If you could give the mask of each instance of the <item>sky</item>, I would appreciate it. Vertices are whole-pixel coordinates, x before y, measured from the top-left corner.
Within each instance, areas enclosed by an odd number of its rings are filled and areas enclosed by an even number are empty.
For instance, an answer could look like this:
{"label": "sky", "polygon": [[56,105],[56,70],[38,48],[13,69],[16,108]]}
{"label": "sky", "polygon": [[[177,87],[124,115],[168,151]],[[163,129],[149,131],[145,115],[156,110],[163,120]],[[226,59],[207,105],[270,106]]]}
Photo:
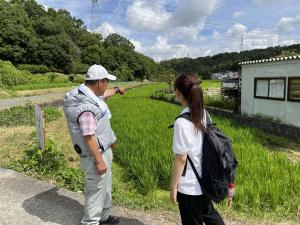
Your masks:
{"label": "sky", "polygon": [[43,5],[46,9],[50,7],[56,9],[62,8],[68,10],[74,17],[82,19],[91,32],[101,33],[104,38],[113,33],[117,33],[125,37],[135,45],[135,50],[151,57],[156,61],[185,57],[195,58],[205,56],[213,55],[224,52],[235,52],[280,45],[288,45],[300,43],[300,0],[99,0],[93,5],[91,0],[37,0],[38,3]]}

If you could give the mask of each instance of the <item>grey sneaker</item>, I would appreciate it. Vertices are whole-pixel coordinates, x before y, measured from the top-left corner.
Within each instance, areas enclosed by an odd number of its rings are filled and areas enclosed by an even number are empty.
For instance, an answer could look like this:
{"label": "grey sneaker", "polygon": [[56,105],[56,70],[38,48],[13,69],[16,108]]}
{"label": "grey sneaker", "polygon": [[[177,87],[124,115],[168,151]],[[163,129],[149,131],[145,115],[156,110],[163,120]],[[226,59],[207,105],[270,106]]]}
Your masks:
{"label": "grey sneaker", "polygon": [[119,217],[111,215],[110,215],[108,219],[105,221],[99,222],[99,225],[110,225],[119,224],[120,220]]}

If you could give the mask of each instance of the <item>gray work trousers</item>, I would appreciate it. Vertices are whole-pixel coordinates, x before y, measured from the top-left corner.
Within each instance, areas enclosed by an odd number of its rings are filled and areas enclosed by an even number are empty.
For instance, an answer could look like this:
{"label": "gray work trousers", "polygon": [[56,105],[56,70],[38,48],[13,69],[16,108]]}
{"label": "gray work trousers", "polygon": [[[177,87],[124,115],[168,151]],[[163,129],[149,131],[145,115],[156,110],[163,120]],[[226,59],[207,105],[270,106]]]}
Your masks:
{"label": "gray work trousers", "polygon": [[82,157],[80,160],[82,170],[85,172],[85,189],[84,194],[85,202],[84,211],[84,215],[81,221],[81,225],[98,225],[100,221],[104,221],[108,219],[110,213],[111,203],[112,179],[112,169],[111,171],[112,163],[112,151],[113,150],[109,149],[103,152],[102,151],[102,156],[107,166],[107,172],[101,176],[97,172],[94,159],[90,156],[86,157]]}

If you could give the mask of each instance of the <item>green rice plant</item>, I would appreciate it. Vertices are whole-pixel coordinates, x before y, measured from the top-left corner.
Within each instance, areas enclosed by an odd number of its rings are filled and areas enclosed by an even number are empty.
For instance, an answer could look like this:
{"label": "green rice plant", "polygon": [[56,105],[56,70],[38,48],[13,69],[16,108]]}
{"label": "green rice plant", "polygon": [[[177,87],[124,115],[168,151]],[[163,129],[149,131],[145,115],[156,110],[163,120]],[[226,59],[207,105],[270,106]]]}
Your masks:
{"label": "green rice plant", "polygon": [[[117,137],[117,147],[115,151],[115,155],[118,163],[124,167],[128,174],[128,178],[134,182],[139,192],[145,195],[151,193],[157,188],[168,189],[171,175],[173,153],[171,152],[173,131],[168,129],[167,126],[174,122],[175,117],[179,114],[182,109],[180,106],[150,99],[148,96],[156,90],[167,87],[166,85],[158,84],[138,88],[129,92],[123,97],[117,96],[109,100],[109,105],[113,115],[112,120],[112,125]],[[239,164],[236,182],[236,192],[233,209],[238,212],[242,212],[248,215],[270,218],[276,218],[295,219],[299,218],[300,195],[300,163],[294,163],[288,160],[282,152],[274,151],[266,145],[263,139],[265,133],[258,129],[242,126],[231,120],[212,115],[219,128],[225,132],[233,141],[233,145]],[[220,207],[226,208],[225,201]],[[276,141],[271,142],[276,145]]]}

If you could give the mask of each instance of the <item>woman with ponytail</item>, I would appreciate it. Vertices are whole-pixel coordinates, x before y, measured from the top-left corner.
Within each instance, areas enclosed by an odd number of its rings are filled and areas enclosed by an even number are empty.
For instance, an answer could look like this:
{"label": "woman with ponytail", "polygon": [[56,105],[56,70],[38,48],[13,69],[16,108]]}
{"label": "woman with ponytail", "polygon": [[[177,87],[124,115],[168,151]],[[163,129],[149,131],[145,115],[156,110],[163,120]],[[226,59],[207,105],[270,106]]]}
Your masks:
{"label": "woman with ponytail", "polygon": [[206,127],[206,116],[204,108],[203,92],[199,84],[197,76],[190,74],[183,74],[178,76],[174,86],[176,94],[176,99],[184,108],[181,114],[190,113],[191,121],[179,117],[175,122],[174,127],[173,146],[174,158],[171,185],[170,197],[173,202],[178,204],[183,225],[201,225],[204,223],[207,225],[224,225],[223,220],[218,212],[214,208],[212,203],[203,193],[200,185],[190,165],[187,161],[187,154],[193,162],[200,177],[202,173],[201,163],[202,157],[202,149],[204,134]]}

